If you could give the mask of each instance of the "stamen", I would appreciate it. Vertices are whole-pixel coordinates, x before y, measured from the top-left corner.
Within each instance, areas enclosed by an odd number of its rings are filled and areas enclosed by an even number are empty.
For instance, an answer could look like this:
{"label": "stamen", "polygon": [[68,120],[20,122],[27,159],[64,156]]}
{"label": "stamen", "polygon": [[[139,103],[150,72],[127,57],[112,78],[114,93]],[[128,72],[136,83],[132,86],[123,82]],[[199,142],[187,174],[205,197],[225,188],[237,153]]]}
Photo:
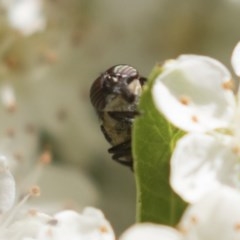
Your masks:
{"label": "stamen", "polygon": [[29,209],[28,212],[29,215],[32,216],[36,216],[38,212],[36,209]]}
{"label": "stamen", "polygon": [[104,226],[100,226],[100,229],[99,229],[101,233],[107,233],[108,232],[108,228],[107,227],[103,225]]}
{"label": "stamen", "polygon": [[51,163],[52,159],[52,154],[50,150],[46,150],[41,154],[40,159],[40,163],[46,165],[50,163]]}
{"label": "stamen", "polygon": [[236,231],[240,231],[240,223],[237,223],[234,227],[234,228]]}
{"label": "stamen", "polygon": [[194,223],[194,225],[198,223],[198,218],[197,217],[193,215],[193,216],[190,217],[190,220],[193,225]]}
{"label": "stamen", "polygon": [[43,170],[45,166],[51,162],[51,155],[50,151],[46,150],[40,156],[39,160],[39,164],[35,164],[35,167],[21,183],[20,187],[19,188],[24,191],[29,188],[29,183],[36,183],[41,175]]}
{"label": "stamen", "polygon": [[240,147],[236,145],[234,147],[233,145],[232,152],[235,153],[233,154],[240,155]]}
{"label": "stamen", "polygon": [[191,98],[185,95],[182,95],[182,97],[181,95],[179,99],[180,101],[183,105],[189,105],[189,104],[191,100],[189,99]]}
{"label": "stamen", "polygon": [[234,84],[233,80],[229,80],[229,81],[223,83],[222,85],[223,89],[228,90],[233,90],[234,88]]}
{"label": "stamen", "polygon": [[39,196],[40,194],[40,188],[37,186],[33,186],[30,190],[21,200],[18,204],[14,206],[8,214],[7,213],[5,220],[3,216],[3,220],[0,226],[0,229],[8,227],[11,222],[14,218],[17,213],[20,209],[26,202],[30,197],[35,196]]}
{"label": "stamen", "polygon": [[188,233],[187,229],[182,226],[177,226],[177,230],[181,233],[183,234],[181,235],[186,235]]}
{"label": "stamen", "polygon": [[199,122],[198,121],[198,117],[195,115],[194,114],[191,118],[191,120],[195,123]]}
{"label": "stamen", "polygon": [[36,197],[40,196],[40,188],[37,186],[32,186],[30,190],[29,191],[30,196],[32,197]]}

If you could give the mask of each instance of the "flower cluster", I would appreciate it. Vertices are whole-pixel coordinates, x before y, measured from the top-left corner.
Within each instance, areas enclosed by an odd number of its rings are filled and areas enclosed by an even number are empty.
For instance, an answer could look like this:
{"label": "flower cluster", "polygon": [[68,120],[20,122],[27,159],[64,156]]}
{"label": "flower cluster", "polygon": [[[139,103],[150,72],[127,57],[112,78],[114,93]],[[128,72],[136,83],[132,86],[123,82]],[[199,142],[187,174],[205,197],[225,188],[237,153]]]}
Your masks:
{"label": "flower cluster", "polygon": [[40,195],[40,189],[36,186],[31,187],[30,191],[26,194],[18,204],[14,205],[16,196],[16,187],[15,180],[8,167],[6,158],[2,156],[0,159],[0,213],[1,211],[0,220],[0,239],[3,240],[7,239],[12,240],[20,240],[24,239],[39,240],[45,240],[80,239],[93,239],[110,240],[114,239],[114,233],[108,221],[104,217],[101,211],[90,207],[84,209],[81,214],[72,210],[65,210],[57,213],[52,216],[42,212],[32,209],[31,209],[24,213],[21,213],[20,209],[25,202],[31,197],[36,197]]}
{"label": "flower cluster", "polygon": [[206,196],[205,196],[194,204],[188,207],[182,217],[176,229],[168,226],[148,223],[140,224],[135,225],[124,233],[121,240],[136,240],[134,239],[143,240],[147,239],[150,240],[156,240],[160,239],[169,240],[225,240],[227,239],[236,240],[240,238],[240,207],[239,203],[240,199],[240,193],[229,187],[224,186],[213,191]]}
{"label": "flower cluster", "polygon": [[[239,125],[240,117],[240,90],[235,97],[234,90],[234,82],[230,72],[222,63],[210,57],[194,55],[183,55],[175,60],[168,61],[164,64],[162,73],[156,78],[152,90],[153,99],[156,107],[163,116],[172,124],[186,133],[177,143],[170,161],[170,184],[174,191],[183,199],[190,204],[184,214],[176,229],[160,225],[147,224],[137,225],[128,230],[123,236],[123,240],[142,239],[150,239],[154,240],[160,238],[169,240],[192,239],[197,240],[218,239],[240,239],[240,194],[239,190],[240,182],[240,129]],[[232,65],[236,75],[240,77],[240,42],[235,48],[232,55]]]}
{"label": "flower cluster", "polygon": [[[240,117],[239,92],[236,100],[233,90],[234,83],[230,72],[224,65],[216,60],[209,57],[193,55],[183,55],[177,59],[166,63],[163,67],[164,71],[156,80],[155,84],[152,91],[155,104],[157,108],[170,122],[187,133],[183,138],[178,141],[171,159],[171,175],[170,180],[172,188],[187,202],[194,203],[205,194],[211,192],[217,187],[223,185],[234,187],[239,187],[239,176],[240,132],[239,123]],[[232,64],[237,75],[239,75],[240,64],[239,61],[240,58],[239,43],[234,50],[232,56]]]}

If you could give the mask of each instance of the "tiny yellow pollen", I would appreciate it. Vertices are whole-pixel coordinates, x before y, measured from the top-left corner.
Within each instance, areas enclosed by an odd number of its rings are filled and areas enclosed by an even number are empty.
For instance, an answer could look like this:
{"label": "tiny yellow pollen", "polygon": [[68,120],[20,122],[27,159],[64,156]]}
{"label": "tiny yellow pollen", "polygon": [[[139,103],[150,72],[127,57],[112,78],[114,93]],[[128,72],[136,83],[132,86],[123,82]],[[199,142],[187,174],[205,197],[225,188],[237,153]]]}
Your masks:
{"label": "tiny yellow pollen", "polygon": [[198,218],[195,216],[191,216],[190,219],[191,223],[195,225],[196,224],[198,223]]}
{"label": "tiny yellow pollen", "polygon": [[29,209],[28,214],[31,216],[36,216],[38,212],[36,209]]}
{"label": "tiny yellow pollen", "polygon": [[234,227],[234,228],[236,231],[240,231],[240,223],[237,223]]}
{"label": "tiny yellow pollen", "polygon": [[36,197],[40,196],[41,191],[40,190],[39,186],[35,185],[36,186],[32,186],[29,192],[30,196]]}
{"label": "tiny yellow pollen", "polygon": [[236,147],[235,145],[232,149],[232,152],[237,155],[240,155],[240,147],[236,145]]}
{"label": "tiny yellow pollen", "polygon": [[182,226],[177,226],[177,230],[183,234],[184,235],[186,235],[188,231],[187,230],[187,229]]}
{"label": "tiny yellow pollen", "polygon": [[101,227],[100,225],[100,229],[99,229],[101,233],[107,233],[108,231],[108,230],[107,226],[102,225]]}
{"label": "tiny yellow pollen", "polygon": [[194,114],[191,118],[191,120],[195,123],[199,122],[198,121],[198,117],[195,115]]}
{"label": "tiny yellow pollen", "polygon": [[222,85],[223,89],[228,90],[233,90],[234,88],[234,84],[233,80],[229,80],[229,81],[222,83]]}
{"label": "tiny yellow pollen", "polygon": [[191,98],[185,95],[182,95],[182,97],[181,95],[179,99],[180,101],[183,105],[189,105],[189,104],[191,100],[189,99]]}
{"label": "tiny yellow pollen", "polygon": [[49,164],[50,162],[51,164],[52,158],[52,154],[50,150],[45,150],[40,156],[40,163],[44,164],[45,165]]}

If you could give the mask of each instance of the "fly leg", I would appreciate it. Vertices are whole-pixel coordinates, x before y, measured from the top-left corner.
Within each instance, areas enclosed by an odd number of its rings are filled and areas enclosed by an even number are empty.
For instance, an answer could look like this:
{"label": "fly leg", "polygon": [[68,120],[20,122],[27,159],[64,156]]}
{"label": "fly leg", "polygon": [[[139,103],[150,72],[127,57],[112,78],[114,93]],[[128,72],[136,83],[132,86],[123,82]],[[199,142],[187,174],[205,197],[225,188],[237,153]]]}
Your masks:
{"label": "fly leg", "polygon": [[131,150],[131,140],[124,142],[120,144],[114,146],[107,151],[112,154],[112,159],[124,165],[129,166],[132,170],[133,168],[133,162]]}

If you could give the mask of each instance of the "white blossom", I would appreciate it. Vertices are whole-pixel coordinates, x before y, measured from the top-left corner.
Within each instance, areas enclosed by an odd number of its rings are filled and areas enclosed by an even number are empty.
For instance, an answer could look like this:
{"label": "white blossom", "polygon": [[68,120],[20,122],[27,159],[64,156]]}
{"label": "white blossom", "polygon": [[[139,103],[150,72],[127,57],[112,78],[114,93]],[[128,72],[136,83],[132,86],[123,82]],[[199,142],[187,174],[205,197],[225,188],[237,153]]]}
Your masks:
{"label": "white blossom", "polygon": [[[165,64],[163,73],[158,76],[152,90],[153,98],[157,109],[173,124],[188,133],[178,141],[172,155],[170,165],[171,163],[170,183],[175,192],[179,194],[185,201],[193,203],[216,187],[223,185],[234,187],[240,187],[239,163],[240,149],[240,130],[239,126],[240,116],[240,105],[237,100],[233,92],[233,83],[230,73],[224,65],[214,59],[207,57],[192,55],[184,55],[173,61]],[[237,46],[233,52],[233,56],[238,54],[236,52]],[[238,61],[234,60],[235,66]]]}
{"label": "white blossom", "polygon": [[[30,209],[29,206],[24,206],[29,199],[40,195],[40,188],[37,186],[33,186],[22,196],[19,202],[16,197],[15,181],[8,167],[8,159],[1,155],[0,160],[0,239],[19,240],[27,239],[38,240],[62,240],[66,239],[77,240],[81,239],[86,240],[94,239],[95,240],[115,240],[114,233],[110,224],[105,218],[103,214],[100,210],[90,207],[84,209],[82,213],[72,210],[63,210],[51,215],[34,209]],[[65,179],[67,185],[75,185],[75,178],[79,180],[78,175],[70,176],[72,173],[66,174],[66,172],[61,172]],[[47,161],[48,156],[41,156],[43,157],[42,161]],[[56,176],[56,174],[52,174],[52,177]]]}
{"label": "white blossom", "polygon": [[82,214],[78,214],[77,212],[71,211],[64,211],[59,213],[54,216],[52,220],[53,224],[47,224],[42,228],[40,230],[36,238],[38,240],[45,240],[49,239],[56,240],[62,240],[69,239],[76,240],[80,239],[87,240],[93,239],[100,240],[114,240],[114,234],[112,229],[108,221],[104,217],[101,211],[93,208],[85,208]]}
{"label": "white blossom", "polygon": [[105,218],[101,211],[94,208],[88,207],[83,210],[83,213],[79,213],[71,210],[66,210],[58,213],[52,216],[39,212],[35,210],[30,211],[21,218],[15,221],[6,228],[1,228],[0,224],[0,239],[19,240],[25,239],[42,240],[63,240],[67,239],[76,240],[88,240],[92,239],[97,240],[114,240],[115,238],[114,233],[110,224]]}
{"label": "white blossom", "polygon": [[1,96],[2,102],[4,106],[7,110],[13,110],[16,106],[16,98],[15,93],[13,87],[9,85],[4,85],[6,86],[2,86],[1,91]]}
{"label": "white blossom", "polygon": [[227,239],[236,240],[240,238],[240,194],[239,192],[228,187],[217,187],[210,193],[204,196],[196,203],[188,207],[178,225],[177,229],[162,225],[146,223],[142,224],[138,224],[127,230],[119,240],[142,240],[146,239],[151,240],[156,240],[160,239],[169,240],[225,240]]}
{"label": "white blossom", "polygon": [[163,73],[158,76],[155,82],[152,90],[153,98],[156,106],[164,115],[169,121],[178,127],[186,131],[192,131],[203,132],[214,129],[228,126],[234,115],[235,107],[235,101],[233,92],[226,87],[231,78],[231,74],[226,67],[216,60],[208,57],[193,55],[183,55],[175,60],[167,62],[163,67]]}
{"label": "white blossom", "polygon": [[238,180],[234,178],[236,174],[235,169],[238,157],[231,148],[231,138],[220,134],[218,137],[210,135],[197,133],[191,133],[186,135],[177,142],[177,145],[173,153],[171,160],[171,173],[170,180],[172,188],[187,202],[196,202],[201,196],[222,184],[227,184],[233,187]]}
{"label": "white blossom", "polygon": [[46,19],[43,12],[43,5],[42,0],[11,0],[5,1],[7,0],[2,0],[1,3],[6,9],[7,11],[8,20],[11,26],[19,31],[24,35],[30,35],[36,32],[44,30],[44,29],[46,25]]}
{"label": "white blossom", "polygon": [[152,223],[144,223],[140,224],[137,224],[128,229],[122,236],[120,239],[121,240],[157,240],[161,239],[168,240],[180,240],[181,238],[181,234],[175,229],[167,226],[154,224]]}

